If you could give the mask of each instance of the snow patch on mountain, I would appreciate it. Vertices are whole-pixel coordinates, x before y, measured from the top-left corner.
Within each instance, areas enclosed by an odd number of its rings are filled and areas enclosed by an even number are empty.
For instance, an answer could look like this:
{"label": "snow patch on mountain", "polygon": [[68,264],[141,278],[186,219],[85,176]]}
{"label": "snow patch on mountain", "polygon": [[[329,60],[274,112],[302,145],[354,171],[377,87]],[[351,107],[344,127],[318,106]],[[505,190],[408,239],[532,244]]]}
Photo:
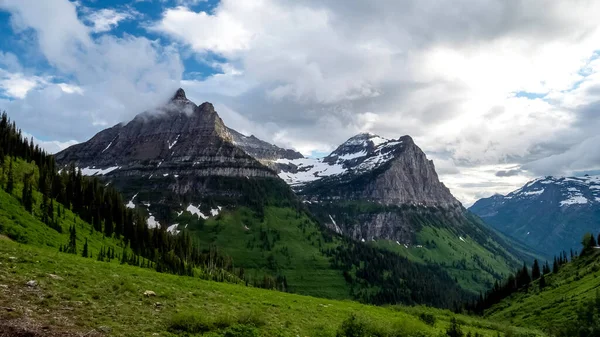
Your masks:
{"label": "snow patch on mountain", "polygon": [[160,223],[156,220],[154,216],[150,216],[147,220],[147,224],[148,228],[152,229],[155,228],[160,228]]}
{"label": "snow patch on mountain", "polygon": [[326,157],[320,158],[278,159],[274,162],[282,166],[279,177],[291,185],[300,185],[326,177],[341,175],[349,173],[360,174],[377,168],[394,158],[396,148],[403,142],[399,140],[391,140],[371,134],[360,134],[351,138],[341,145],[334,151]]}
{"label": "snow patch on mountain", "polygon": [[136,193],[126,205],[127,208],[133,209],[135,208],[135,204],[133,202],[136,197],[137,197],[138,193]]}
{"label": "snow patch on mountain", "polygon": [[116,166],[112,167],[109,167],[104,169],[100,169],[92,167],[88,167],[81,169],[82,175],[87,176],[96,176],[105,175],[111,172],[121,168],[120,166]]}
{"label": "snow patch on mountain", "polygon": [[179,232],[181,231],[177,230],[178,224],[174,224],[170,226],[166,229],[167,232],[175,235],[179,234]]}
{"label": "snow patch on mountain", "polygon": [[203,219],[208,219],[209,217],[203,214],[198,207],[194,206],[191,204],[185,209],[193,215],[197,215],[199,217]]}
{"label": "snow patch on mountain", "polygon": [[176,144],[180,136],[180,133],[179,136],[178,134],[176,138],[172,143],[168,142],[167,141],[168,145],[169,150],[173,148]]}
{"label": "snow patch on mountain", "polygon": [[560,207],[565,206],[577,204],[587,204],[589,200],[581,195],[575,195],[573,196],[572,196],[567,199],[560,202]]}

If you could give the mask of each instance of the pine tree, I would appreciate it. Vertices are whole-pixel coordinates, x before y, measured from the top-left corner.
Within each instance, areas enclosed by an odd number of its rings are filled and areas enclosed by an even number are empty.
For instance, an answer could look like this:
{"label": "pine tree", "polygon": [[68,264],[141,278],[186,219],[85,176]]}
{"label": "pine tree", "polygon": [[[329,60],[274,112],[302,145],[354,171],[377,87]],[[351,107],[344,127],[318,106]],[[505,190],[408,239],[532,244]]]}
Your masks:
{"label": "pine tree", "polygon": [[22,200],[24,207],[27,211],[31,213],[33,210],[33,192],[32,187],[30,182],[31,178],[31,174],[25,174],[24,177],[23,181]]}
{"label": "pine tree", "polygon": [[14,161],[10,160],[9,165],[8,175],[6,187],[6,192],[10,194],[13,191],[14,187],[14,179],[13,166],[13,162]]}
{"label": "pine tree", "polygon": [[554,260],[552,272],[555,274],[558,273],[559,269],[559,266],[558,261],[556,257],[554,257]]}
{"label": "pine tree", "polygon": [[551,271],[548,261],[546,261],[543,267],[543,274],[545,275],[550,273]]}
{"label": "pine tree", "polygon": [[76,243],[76,230],[75,226],[71,226],[70,229],[69,249],[69,253],[73,254],[77,254]]}
{"label": "pine tree", "polygon": [[539,260],[535,259],[532,268],[532,275],[531,273],[532,280],[537,280],[540,276],[540,270],[539,266],[538,261]]}
{"label": "pine tree", "polygon": [[546,287],[545,275],[544,277],[543,273],[540,277],[539,282],[539,288],[542,289]]}
{"label": "pine tree", "polygon": [[82,257],[87,258],[88,256],[88,241],[86,237],[86,239],[83,247],[82,256]]}

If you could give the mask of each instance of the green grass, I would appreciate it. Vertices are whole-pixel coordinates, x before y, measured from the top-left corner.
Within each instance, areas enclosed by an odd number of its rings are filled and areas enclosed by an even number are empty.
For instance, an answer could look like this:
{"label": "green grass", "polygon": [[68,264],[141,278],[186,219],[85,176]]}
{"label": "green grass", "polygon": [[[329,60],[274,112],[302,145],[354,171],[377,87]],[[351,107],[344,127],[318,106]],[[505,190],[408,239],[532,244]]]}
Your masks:
{"label": "green grass", "polygon": [[206,220],[201,228],[190,228],[192,235],[197,238],[202,246],[215,245],[232,257],[236,267],[244,267],[246,274],[260,279],[265,274],[286,276],[290,291],[314,296],[338,299],[349,298],[349,289],[340,271],[332,269],[328,258],[321,253],[320,248],[331,247],[336,243],[326,243],[319,228],[303,213],[297,213],[295,209],[279,207],[265,207],[264,220],[258,219],[249,208],[240,207],[234,210],[225,211],[218,216]]}
{"label": "green grass", "polygon": [[[203,332],[215,336],[334,336],[344,320],[353,313],[379,329],[401,332],[400,336],[439,336],[446,330],[452,317],[458,317],[465,332],[478,332],[486,336],[503,335],[507,331],[543,336],[538,332],[517,328],[512,328],[482,319],[453,314],[448,311],[419,307],[380,307],[364,305],[355,302],[330,300],[217,282],[205,281],[196,278],[157,273],[151,270],[113,263],[101,262],[59,252],[49,247],[34,247],[0,239],[0,284],[4,285],[0,295],[0,307],[11,307],[16,309],[9,314],[3,312],[0,321],[21,320],[24,316],[49,327],[50,331],[72,331],[84,333],[102,327],[112,336],[175,336]],[[432,327],[418,317],[424,313],[434,315],[435,322]],[[25,285],[28,280],[36,280],[39,285],[33,289]],[[157,297],[144,297],[144,290],[153,290]]]}
{"label": "green grass", "polygon": [[[427,264],[431,263],[440,265],[452,276],[456,278],[460,286],[475,293],[484,292],[492,286],[498,275],[508,275],[511,271],[505,260],[482,246],[467,235],[459,235],[446,228],[435,228],[425,225],[416,235],[417,244],[406,247],[395,242],[384,240],[376,241],[371,244],[393,251],[416,262]],[[488,244],[495,245],[500,249],[498,245],[490,240]]]}
{"label": "green grass", "polygon": [[486,311],[486,316],[501,321],[521,326],[527,326],[546,329],[551,329],[562,326],[575,318],[579,308],[584,302],[595,298],[596,292],[600,290],[600,253],[597,249],[589,255],[580,257],[562,267],[557,274],[550,273],[546,277],[547,287],[540,291],[537,281],[528,291],[522,291],[514,294]]}

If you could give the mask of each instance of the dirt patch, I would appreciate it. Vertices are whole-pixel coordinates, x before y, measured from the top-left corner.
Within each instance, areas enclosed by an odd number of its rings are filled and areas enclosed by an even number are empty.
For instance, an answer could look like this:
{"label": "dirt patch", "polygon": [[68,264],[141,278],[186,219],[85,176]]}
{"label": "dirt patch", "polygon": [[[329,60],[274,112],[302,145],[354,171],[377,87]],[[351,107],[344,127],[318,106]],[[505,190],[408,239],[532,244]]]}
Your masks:
{"label": "dirt patch", "polygon": [[79,337],[83,336],[88,337],[99,337],[104,335],[94,330],[87,333],[75,333],[64,331],[60,331],[54,330],[50,327],[46,327],[30,326],[31,327],[19,326],[24,322],[13,322],[9,323],[0,323],[0,337]]}

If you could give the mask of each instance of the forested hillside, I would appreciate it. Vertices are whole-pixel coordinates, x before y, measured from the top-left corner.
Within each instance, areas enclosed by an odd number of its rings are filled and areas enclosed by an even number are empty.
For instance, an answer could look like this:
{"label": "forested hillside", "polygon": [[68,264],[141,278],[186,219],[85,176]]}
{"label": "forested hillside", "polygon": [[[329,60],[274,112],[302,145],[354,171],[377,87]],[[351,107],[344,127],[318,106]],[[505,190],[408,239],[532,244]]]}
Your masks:
{"label": "forested hillside", "polygon": [[563,252],[550,263],[546,262],[542,263],[535,262],[530,269],[524,266],[513,275],[503,282],[496,285],[476,306],[475,311],[483,312],[486,317],[516,325],[545,329],[549,334],[559,336],[599,336],[600,329],[600,248],[595,237],[588,233],[583,237],[581,252]]}

